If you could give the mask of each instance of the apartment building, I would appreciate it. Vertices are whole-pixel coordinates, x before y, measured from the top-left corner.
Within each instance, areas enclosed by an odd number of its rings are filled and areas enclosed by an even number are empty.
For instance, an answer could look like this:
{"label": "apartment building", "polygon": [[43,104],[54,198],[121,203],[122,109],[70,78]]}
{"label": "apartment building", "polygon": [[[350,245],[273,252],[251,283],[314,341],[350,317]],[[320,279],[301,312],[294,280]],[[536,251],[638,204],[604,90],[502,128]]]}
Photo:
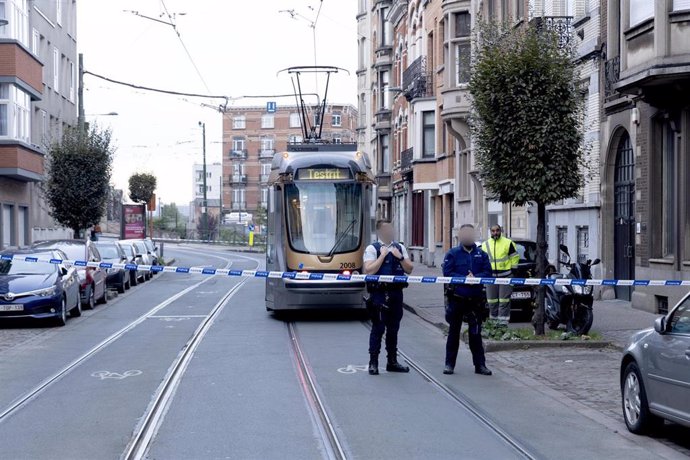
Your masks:
{"label": "apartment building", "polygon": [[50,216],[39,186],[45,175],[45,155],[50,144],[60,136],[65,126],[76,124],[76,1],[24,0],[9,0],[0,3],[0,109],[0,146],[0,248],[29,245],[32,240],[70,236],[71,232],[56,225]]}
{"label": "apartment building", "polygon": [[[223,177],[222,173],[223,167],[219,161],[214,163],[207,163],[206,168],[206,193],[208,212],[219,216]],[[193,199],[190,203],[190,222],[198,222],[202,212],[204,196],[204,165],[200,163],[195,163],[192,168],[192,193]]]}
{"label": "apartment building", "polygon": [[[274,154],[287,149],[287,144],[303,142],[301,113],[296,106],[278,106],[269,112],[267,107],[248,106],[228,108],[223,117],[223,147],[222,170],[223,180],[222,201],[223,213],[246,211],[253,214],[258,208],[266,208],[268,199],[268,187],[267,183]],[[317,111],[310,112],[308,122],[310,126],[319,127],[323,121],[322,139],[326,142],[339,143],[357,143],[358,110],[353,106],[345,104],[332,104],[327,107],[322,121]]]}
{"label": "apartment building", "polygon": [[[606,57],[604,76],[601,82],[605,97],[601,113],[602,146],[601,151],[602,202],[601,225],[603,266],[607,277],[623,279],[688,279],[690,275],[690,235],[687,231],[690,220],[687,179],[690,172],[690,46],[690,0],[609,0],[602,1],[601,14]],[[618,298],[631,299],[635,307],[660,313],[664,312],[686,292],[681,289],[639,286],[634,288],[616,288],[615,294]]]}

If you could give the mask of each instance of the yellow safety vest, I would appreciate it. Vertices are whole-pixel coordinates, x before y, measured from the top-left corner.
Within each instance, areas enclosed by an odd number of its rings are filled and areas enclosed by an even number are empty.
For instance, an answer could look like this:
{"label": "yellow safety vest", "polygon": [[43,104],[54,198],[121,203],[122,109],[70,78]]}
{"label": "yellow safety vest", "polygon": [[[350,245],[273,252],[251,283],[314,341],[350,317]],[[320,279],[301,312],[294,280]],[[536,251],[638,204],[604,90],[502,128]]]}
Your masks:
{"label": "yellow safety vest", "polygon": [[482,244],[482,250],[488,254],[491,264],[491,266],[495,276],[508,276],[511,274],[511,270],[517,267],[519,262],[519,255],[516,249],[513,254],[510,254],[510,250],[514,243],[508,238],[502,236],[497,240],[490,238]]}

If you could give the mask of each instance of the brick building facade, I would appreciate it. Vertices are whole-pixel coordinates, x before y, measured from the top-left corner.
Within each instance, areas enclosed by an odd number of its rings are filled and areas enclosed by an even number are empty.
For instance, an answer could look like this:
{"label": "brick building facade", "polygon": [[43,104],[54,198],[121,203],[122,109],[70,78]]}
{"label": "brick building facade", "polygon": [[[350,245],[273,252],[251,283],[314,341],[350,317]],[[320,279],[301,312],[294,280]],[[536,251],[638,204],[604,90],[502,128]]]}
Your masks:
{"label": "brick building facade", "polygon": [[[268,192],[267,182],[274,153],[286,151],[288,143],[303,142],[301,113],[296,106],[278,106],[275,113],[267,113],[267,107],[229,107],[223,117],[223,155],[222,159],[223,183],[222,201],[223,213],[236,212],[254,212],[261,208],[267,208]],[[356,133],[358,112],[353,105],[332,104],[327,106],[323,122],[322,139],[327,142],[338,143],[356,143]],[[318,115],[310,112],[308,126],[315,126],[319,124]]]}

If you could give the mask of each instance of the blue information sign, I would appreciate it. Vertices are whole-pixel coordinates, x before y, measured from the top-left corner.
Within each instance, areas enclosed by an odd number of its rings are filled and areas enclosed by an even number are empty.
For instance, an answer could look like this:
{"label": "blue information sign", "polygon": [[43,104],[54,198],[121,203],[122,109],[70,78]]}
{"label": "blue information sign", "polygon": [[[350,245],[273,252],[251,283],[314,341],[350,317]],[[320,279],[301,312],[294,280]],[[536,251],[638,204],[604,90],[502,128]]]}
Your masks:
{"label": "blue information sign", "polygon": [[266,111],[269,113],[275,113],[277,109],[277,105],[276,102],[267,102]]}

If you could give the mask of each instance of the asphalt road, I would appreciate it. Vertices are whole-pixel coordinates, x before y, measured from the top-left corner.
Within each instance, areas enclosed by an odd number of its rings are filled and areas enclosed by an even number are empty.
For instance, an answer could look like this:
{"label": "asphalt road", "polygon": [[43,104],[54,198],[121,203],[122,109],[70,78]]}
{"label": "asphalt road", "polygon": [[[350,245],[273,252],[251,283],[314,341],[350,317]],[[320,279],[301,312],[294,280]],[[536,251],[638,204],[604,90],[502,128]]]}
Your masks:
{"label": "asphalt road", "polygon": [[[5,345],[0,354],[0,459],[75,459],[118,458],[142,445],[146,457],[155,459],[278,458],[285,459],[338,458],[338,445],[344,458],[485,459],[538,458],[578,459],[583,458],[682,458],[679,453],[651,439],[628,436],[624,428],[596,423],[580,409],[564,403],[555,395],[503,372],[489,357],[494,377],[474,376],[467,350],[462,350],[456,376],[442,376],[444,339],[440,332],[412,315],[406,315],[400,336],[401,349],[417,368],[409,374],[388,374],[372,377],[365,372],[368,331],[359,314],[325,313],[273,317],[264,310],[262,280],[165,273],[59,329],[41,330],[29,339],[17,339],[24,329],[0,329],[0,343],[16,340],[15,344]],[[220,249],[166,245],[166,258],[175,257],[177,265],[209,266],[254,269],[261,263],[258,255],[229,253]]]}

